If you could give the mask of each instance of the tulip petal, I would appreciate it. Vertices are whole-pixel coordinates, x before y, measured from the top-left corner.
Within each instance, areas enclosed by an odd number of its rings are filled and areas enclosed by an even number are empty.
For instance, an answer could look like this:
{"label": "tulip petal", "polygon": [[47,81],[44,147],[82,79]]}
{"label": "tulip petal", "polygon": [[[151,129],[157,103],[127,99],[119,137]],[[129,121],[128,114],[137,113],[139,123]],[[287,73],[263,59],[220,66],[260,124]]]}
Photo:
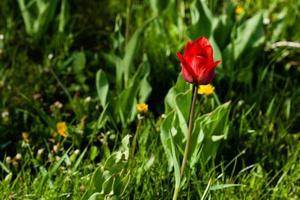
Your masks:
{"label": "tulip petal", "polygon": [[215,61],[214,64],[214,68],[218,67],[216,66],[218,65],[222,62],[219,60],[217,61]]}
{"label": "tulip petal", "polygon": [[177,56],[181,63],[182,71],[183,76],[185,80],[191,83],[193,83],[195,79],[196,81],[196,76],[192,68],[191,67],[182,55],[181,55],[178,51]]}
{"label": "tulip petal", "polygon": [[203,47],[202,52],[202,54],[205,58],[213,60],[213,50],[211,46],[210,45],[208,46]]}
{"label": "tulip petal", "polygon": [[202,47],[207,46],[211,46],[207,38],[203,37],[198,38],[195,42],[196,43],[200,46]]}

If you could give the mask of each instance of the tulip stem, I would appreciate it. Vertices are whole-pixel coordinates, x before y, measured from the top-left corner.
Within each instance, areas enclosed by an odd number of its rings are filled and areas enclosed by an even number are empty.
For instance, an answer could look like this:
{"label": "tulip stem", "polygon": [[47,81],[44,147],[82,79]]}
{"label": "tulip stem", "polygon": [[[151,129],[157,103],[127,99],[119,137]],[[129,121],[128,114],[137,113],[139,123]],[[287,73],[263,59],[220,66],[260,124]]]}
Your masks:
{"label": "tulip stem", "polygon": [[[192,133],[193,127],[193,121],[195,110],[195,108],[197,96],[198,85],[193,85],[192,103],[189,116],[189,122],[188,131],[186,139],[186,143],[183,160],[182,161],[180,173],[180,177],[182,177],[184,174],[185,169],[187,162],[191,140]],[[178,194],[180,190],[180,188],[175,188],[175,190],[173,196],[173,200],[176,200],[178,196]]]}

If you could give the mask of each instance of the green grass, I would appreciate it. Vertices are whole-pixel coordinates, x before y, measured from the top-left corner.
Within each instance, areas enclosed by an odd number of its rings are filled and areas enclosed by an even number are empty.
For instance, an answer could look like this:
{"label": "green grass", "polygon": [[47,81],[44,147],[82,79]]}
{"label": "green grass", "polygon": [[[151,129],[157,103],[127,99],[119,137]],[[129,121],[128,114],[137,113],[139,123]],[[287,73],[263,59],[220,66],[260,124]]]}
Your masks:
{"label": "green grass", "polygon": [[[230,1],[174,1],[138,0],[69,1],[65,0],[49,2],[43,0],[23,1],[30,6],[23,8],[21,0],[16,3],[5,0],[0,2],[0,69],[0,187],[1,199],[171,199],[176,182],[173,164],[183,159],[184,129],[190,104],[190,86],[180,79],[180,65],[175,52],[182,51],[187,40],[207,36],[213,44],[216,59],[222,59],[222,64],[218,69],[214,80],[215,94],[208,97],[198,97],[194,135],[199,136],[203,132],[203,141],[194,143],[193,155],[201,154],[192,158],[182,183],[179,199],[300,199],[300,131],[299,127],[300,91],[300,71],[299,48],[271,46],[278,41],[300,41],[299,27],[300,5],[298,0],[284,1],[280,0]],[[64,138],[57,133],[57,122],[66,122],[68,137]],[[149,106],[147,114],[137,114],[136,103],[146,102]],[[216,142],[212,142],[212,135],[226,137]],[[245,11],[239,14],[234,11],[239,4]],[[28,132],[28,142],[22,138],[22,132]],[[135,134],[138,141],[133,153]]]}

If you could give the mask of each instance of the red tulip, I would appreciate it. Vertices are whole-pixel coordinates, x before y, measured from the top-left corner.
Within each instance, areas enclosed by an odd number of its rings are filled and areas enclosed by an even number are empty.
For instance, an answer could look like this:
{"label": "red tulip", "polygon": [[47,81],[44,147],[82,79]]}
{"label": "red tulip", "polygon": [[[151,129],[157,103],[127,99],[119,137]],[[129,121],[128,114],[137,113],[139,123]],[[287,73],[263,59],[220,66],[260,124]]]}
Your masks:
{"label": "red tulip", "polygon": [[213,78],[215,73],[215,69],[220,62],[221,61],[213,61],[213,51],[212,47],[207,38],[201,37],[194,41],[188,42],[185,48],[183,56],[178,51],[177,56],[181,63],[183,77],[187,82],[192,83],[198,85],[205,85],[211,82]]}

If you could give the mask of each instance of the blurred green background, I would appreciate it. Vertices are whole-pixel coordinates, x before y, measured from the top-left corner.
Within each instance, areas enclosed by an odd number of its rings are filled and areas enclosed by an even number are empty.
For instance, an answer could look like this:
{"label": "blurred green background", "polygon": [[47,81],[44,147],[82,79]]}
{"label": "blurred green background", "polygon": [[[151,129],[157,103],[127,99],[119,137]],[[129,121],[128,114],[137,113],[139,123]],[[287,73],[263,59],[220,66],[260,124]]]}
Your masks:
{"label": "blurred green background", "polygon": [[[299,137],[300,127],[300,59],[300,0],[191,0],[187,1],[173,0],[87,0],[1,0],[0,5],[0,189],[4,199],[171,199],[174,184],[171,151],[165,134],[176,128],[178,135],[172,141],[181,151],[184,127],[180,126],[186,122],[190,99],[190,86],[182,81],[180,64],[175,52],[182,51],[187,41],[203,36],[208,37],[213,46],[215,59],[223,62],[218,68],[213,82],[215,94],[208,97],[199,97],[196,132],[204,131],[205,138],[195,145],[190,166],[192,170],[182,184],[181,199],[297,199],[300,195]],[[136,107],[137,103],[146,103],[150,106],[147,113],[137,113]],[[217,143],[213,142],[212,135],[221,136]],[[182,158],[182,153],[179,149],[176,158]]]}

